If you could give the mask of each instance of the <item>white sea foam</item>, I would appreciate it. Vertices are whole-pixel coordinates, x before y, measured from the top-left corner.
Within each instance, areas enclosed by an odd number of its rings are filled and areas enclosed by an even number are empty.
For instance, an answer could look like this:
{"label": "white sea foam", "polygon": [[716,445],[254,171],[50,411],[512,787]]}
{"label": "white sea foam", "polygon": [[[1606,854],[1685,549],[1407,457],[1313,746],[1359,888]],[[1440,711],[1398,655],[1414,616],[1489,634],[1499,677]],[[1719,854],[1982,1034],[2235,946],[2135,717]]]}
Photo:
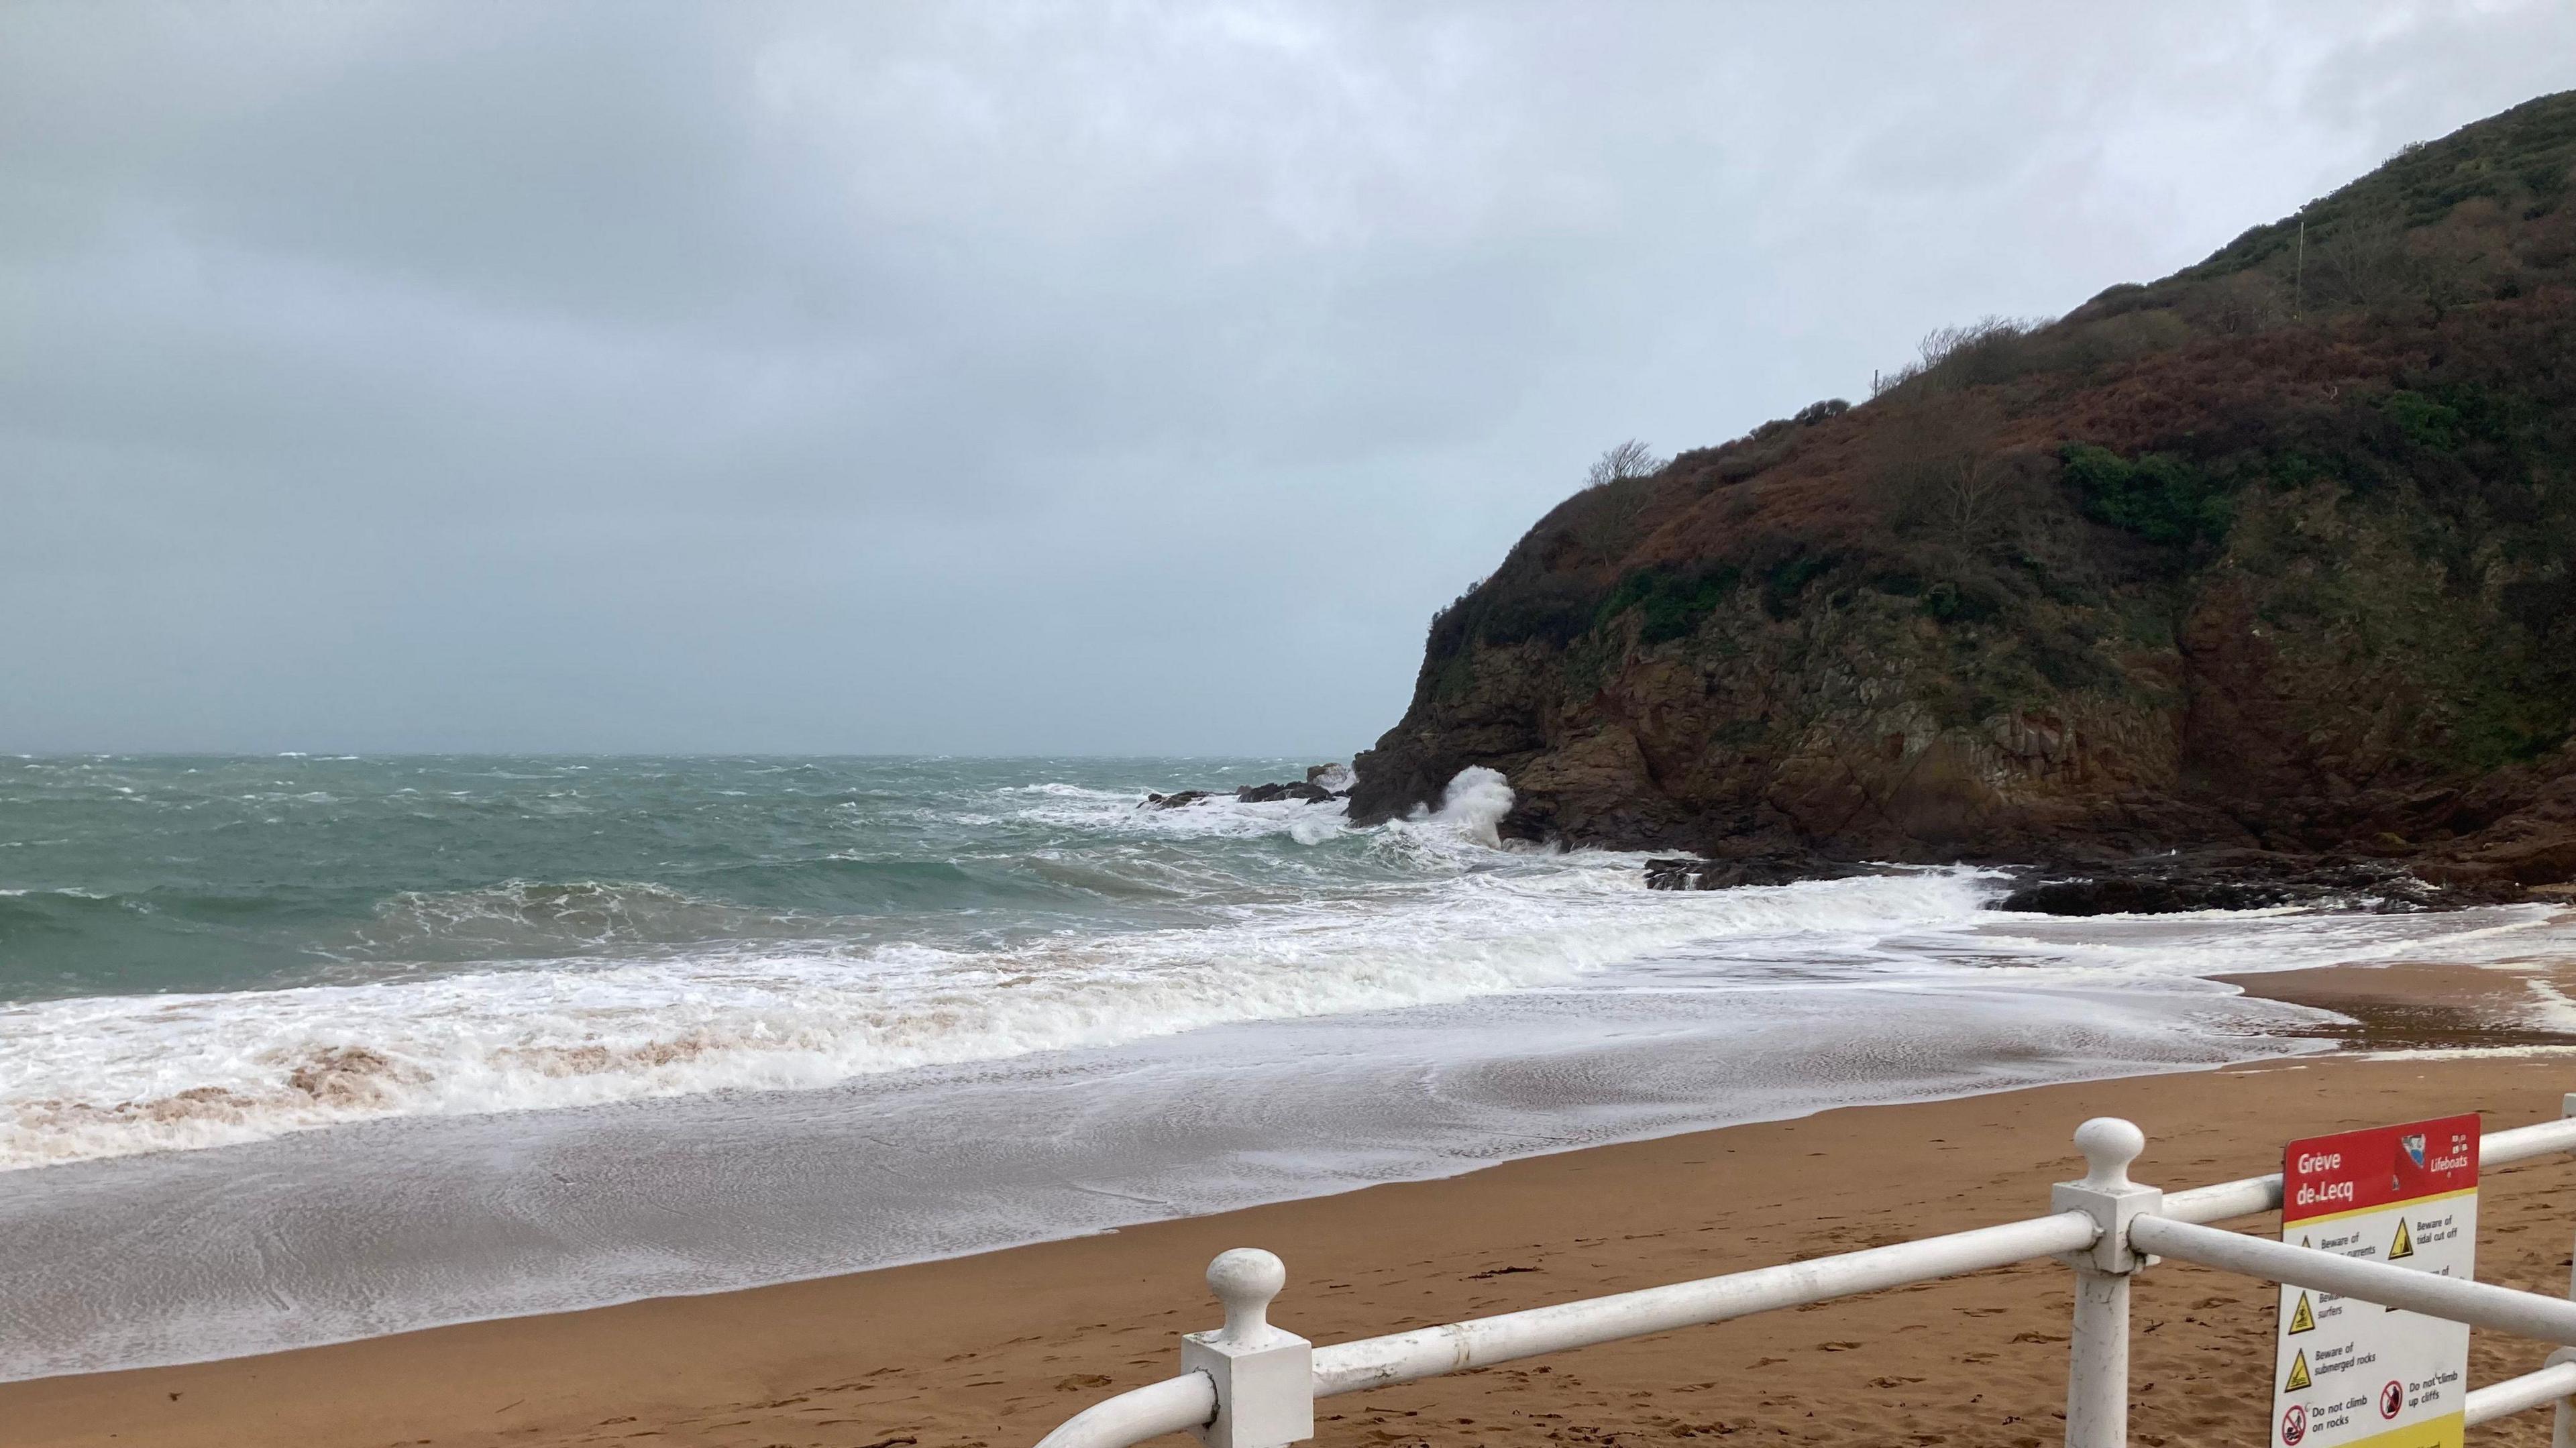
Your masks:
{"label": "white sea foam", "polygon": [[1500,848],[1499,825],[1515,803],[1514,794],[1500,771],[1473,765],[1454,776],[1444,790],[1443,802],[1436,812],[1416,809],[1415,820],[1450,825],[1474,843]]}
{"label": "white sea foam", "polygon": [[[1644,891],[1634,856],[1510,856],[1483,844],[1510,798],[1497,779],[1466,779],[1434,815],[1377,832],[1375,842],[1418,868],[1368,890],[1240,903],[1221,924],[1087,937],[1062,936],[980,951],[907,944],[786,950],[737,947],[650,960],[570,961],[355,985],[33,1002],[0,1010],[0,1167],[252,1140],[286,1131],[377,1117],[558,1107],[719,1090],[812,1087],[871,1073],[1135,1040],[1214,1024],[1416,1006],[1571,984],[1602,967],[1688,946],[1706,950],[1732,939],[1749,952],[1961,925],[1991,886],[1971,872],[1936,872],[1759,890],[1675,894]],[[507,886],[450,902],[411,902],[515,920],[526,910],[597,912],[598,891]],[[1283,831],[1339,819],[1338,807],[1221,803],[1202,808],[1210,829]],[[1136,830],[1165,832],[1193,812],[1122,809]],[[1042,796],[1088,813],[1104,804],[1089,791]]]}
{"label": "white sea foam", "polygon": [[900,945],[852,955],[734,955],[588,968],[572,965],[352,986],[45,1002],[0,1010],[0,1162],[13,1166],[237,1141],[370,1117],[556,1107],[724,1089],[811,1087],[874,1072],[1132,1040],[1219,1023],[1420,1005],[1566,983],[1601,966],[1710,937],[1890,930],[1926,926],[1975,908],[1975,884],[1947,875],[1689,896],[1644,896],[1630,863],[1553,872],[1467,874],[1381,911],[1255,907],[1234,925],[1035,944],[979,954]]}
{"label": "white sea foam", "polygon": [[1315,802],[1291,799],[1255,803],[1241,801],[1222,791],[1184,806],[1164,808],[1144,804],[1138,794],[1057,784],[1016,788],[1003,793],[1029,799],[1011,812],[1021,820],[1070,828],[1142,835],[1179,840],[1222,838],[1251,839],[1282,834],[1309,846],[1344,834],[1347,822],[1343,801]]}

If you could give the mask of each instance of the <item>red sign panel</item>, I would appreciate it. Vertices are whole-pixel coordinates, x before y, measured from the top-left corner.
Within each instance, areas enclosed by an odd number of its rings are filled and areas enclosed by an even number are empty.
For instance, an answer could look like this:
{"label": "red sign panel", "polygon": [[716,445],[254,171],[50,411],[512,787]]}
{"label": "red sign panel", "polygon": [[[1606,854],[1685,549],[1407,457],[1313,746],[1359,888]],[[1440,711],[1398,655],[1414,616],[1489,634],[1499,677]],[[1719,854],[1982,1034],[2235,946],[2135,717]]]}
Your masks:
{"label": "red sign panel", "polygon": [[2284,1157],[2283,1226],[2308,1218],[2348,1213],[2477,1186],[2481,1118],[2470,1114],[2392,1127],[2375,1128],[2294,1142]]}

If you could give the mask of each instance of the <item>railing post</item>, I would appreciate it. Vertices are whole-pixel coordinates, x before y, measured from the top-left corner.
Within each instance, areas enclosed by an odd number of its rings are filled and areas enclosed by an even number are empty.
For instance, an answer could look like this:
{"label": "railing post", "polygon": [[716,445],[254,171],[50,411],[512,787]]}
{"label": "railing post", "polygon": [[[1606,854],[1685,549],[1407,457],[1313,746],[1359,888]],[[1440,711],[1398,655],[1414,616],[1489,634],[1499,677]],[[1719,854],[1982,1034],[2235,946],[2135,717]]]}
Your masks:
{"label": "railing post", "polygon": [[1217,1255],[1207,1271],[1207,1281],[1227,1311],[1224,1326],[1216,1331],[1184,1335],[1181,1358],[1183,1372],[1205,1372],[1216,1387],[1217,1409],[1212,1421],[1194,1431],[1209,1448],[1276,1448],[1314,1436],[1312,1350],[1308,1340],[1268,1324],[1267,1307],[1285,1285],[1285,1266],[1276,1255],[1260,1249],[1238,1248]]}
{"label": "railing post", "polygon": [[2128,1224],[2139,1215],[2161,1209],[2162,1191],[2130,1182],[2126,1169],[2144,1149],[2144,1133],[2130,1121],[2108,1117],[2091,1119],[2078,1127],[2073,1139],[2088,1161],[2088,1173],[2082,1180],[2053,1187],[2052,1209],[2085,1212],[2099,1224],[2102,1233],[2090,1249],[2064,1256],[2076,1275],[2070,1356],[2065,1442],[2068,1448],[2126,1448],[2129,1367],[2130,1277],[2153,1259],[2132,1252]]}
{"label": "railing post", "polygon": [[[2563,1397],[2557,1401],[2554,1410],[2552,1448],[2576,1448],[2576,1401]],[[2576,1093],[2562,1096],[2562,1118],[2576,1117]],[[2576,1358],[2576,1351],[2563,1348],[2549,1356],[2546,1366]],[[2576,1299],[2576,1267],[2571,1267],[2570,1296]]]}

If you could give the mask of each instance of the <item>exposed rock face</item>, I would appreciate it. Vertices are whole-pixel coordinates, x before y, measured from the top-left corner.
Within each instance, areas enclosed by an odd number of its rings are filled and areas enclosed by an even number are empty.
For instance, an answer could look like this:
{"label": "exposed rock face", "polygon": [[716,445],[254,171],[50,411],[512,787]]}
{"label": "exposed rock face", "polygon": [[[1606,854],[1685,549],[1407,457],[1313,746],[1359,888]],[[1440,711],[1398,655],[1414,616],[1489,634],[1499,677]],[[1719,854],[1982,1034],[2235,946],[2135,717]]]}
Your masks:
{"label": "exposed rock face", "polygon": [[1985,329],[1927,344],[1926,363],[1866,405],[1822,408],[1569,499],[1540,521],[1488,579],[1436,617],[1407,716],[1356,762],[1355,822],[1404,814],[1471,764],[1500,769],[1518,795],[1505,834],[1748,859],[2105,862],[2177,847],[2341,854],[2529,885],[2576,879],[2576,182],[2576,93],[2538,101],[2419,149],[2307,209],[2307,265],[2294,293],[2294,222],[2258,227],[2203,264],[2148,287],[2117,287],[2049,327]]}
{"label": "exposed rock face", "polygon": [[[1288,800],[1323,804],[1347,795],[1350,781],[1350,766],[1340,764],[1311,766],[1304,781],[1290,781],[1238,786],[1230,794],[1235,801],[1247,803],[1266,803]],[[1171,809],[1180,808],[1218,797],[1218,792],[1204,789],[1185,789],[1168,794],[1149,793],[1138,808]]]}
{"label": "exposed rock face", "polygon": [[1297,781],[1238,787],[1234,793],[1238,801],[1252,803],[1272,802],[1284,799],[1318,803],[1327,802],[1336,797],[1333,792],[1316,783]]}
{"label": "exposed rock face", "polygon": [[1659,890],[1715,890],[1751,886],[1775,886],[1815,879],[1831,879],[1873,873],[1870,867],[1826,860],[1812,855],[1766,855],[1732,859],[1668,858],[1649,859],[1645,866],[1647,886]]}
{"label": "exposed rock face", "polygon": [[1306,771],[1305,782],[1318,786],[1335,795],[1347,794],[1355,782],[1350,765],[1341,761],[1311,766]]}

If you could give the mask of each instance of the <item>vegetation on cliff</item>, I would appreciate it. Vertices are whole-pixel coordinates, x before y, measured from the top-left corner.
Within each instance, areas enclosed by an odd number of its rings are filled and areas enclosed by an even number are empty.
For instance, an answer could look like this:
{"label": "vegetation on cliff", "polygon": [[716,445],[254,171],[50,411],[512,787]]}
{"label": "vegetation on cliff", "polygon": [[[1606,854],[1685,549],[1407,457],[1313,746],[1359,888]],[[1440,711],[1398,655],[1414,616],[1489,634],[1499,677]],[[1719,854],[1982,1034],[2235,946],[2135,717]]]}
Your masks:
{"label": "vegetation on cliff", "polygon": [[2576,875],[2576,92],[2540,99],[2400,155],[2366,177],[2154,284],[2116,286],[2052,323],[1991,320],[1938,333],[1866,403],[1826,402],[1649,471],[1610,466],[1531,529],[1492,575],[1435,618],[1407,717],[1358,761],[1357,817],[1408,810],[1468,764],[1501,768],[1519,793],[1518,833],[1640,847],[1929,859],[2088,857],[2186,844],[2377,853],[2542,884]]}

